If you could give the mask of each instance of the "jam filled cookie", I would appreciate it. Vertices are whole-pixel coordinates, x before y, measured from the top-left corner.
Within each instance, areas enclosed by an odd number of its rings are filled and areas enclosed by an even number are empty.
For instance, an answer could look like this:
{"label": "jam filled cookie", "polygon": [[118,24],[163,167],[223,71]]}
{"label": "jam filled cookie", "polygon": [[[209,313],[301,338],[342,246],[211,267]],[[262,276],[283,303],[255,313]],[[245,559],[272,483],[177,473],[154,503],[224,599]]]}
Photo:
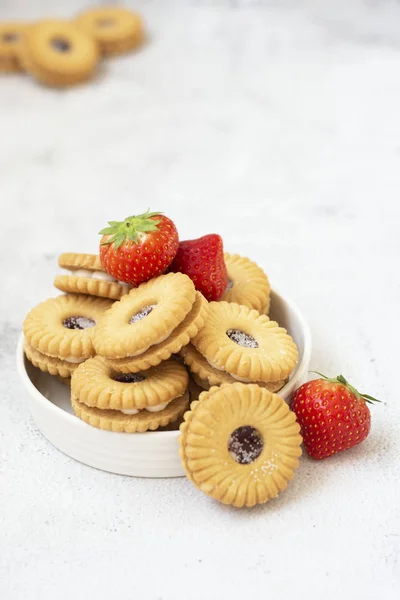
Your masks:
{"label": "jam filled cookie", "polygon": [[25,319],[23,327],[25,338],[25,351],[29,360],[42,370],[65,377],[69,376],[76,368],[78,364],[95,354],[92,337],[98,322],[112,303],[108,300],[85,296],[67,295],[49,299],[33,308]]}
{"label": "jam filled cookie", "polygon": [[245,257],[234,254],[225,253],[224,258],[227,269],[229,281],[228,286],[221,300],[229,302],[234,302],[254,309],[263,314],[268,314],[270,302],[270,286],[268,278],[262,269],[254,262]]}
{"label": "jam filled cookie", "polygon": [[106,272],[101,263],[99,256],[90,254],[70,253],[62,253],[59,258],[58,263],[60,267],[69,271],[69,274],[61,274],[56,276],[54,282],[55,287],[62,291],[69,293],[78,293],[118,300],[130,291],[130,287],[127,283],[120,282]]}
{"label": "jam filled cookie", "polygon": [[126,53],[140,45],[144,39],[144,29],[142,20],[139,15],[124,8],[116,7],[96,8],[88,10],[81,14],[76,20],[78,26],[97,41],[101,52],[105,56],[112,56]]}
{"label": "jam filled cookie", "polygon": [[157,412],[151,412],[147,410],[142,410],[135,414],[126,414],[118,410],[107,409],[103,410],[95,407],[89,406],[81,402],[72,394],[71,398],[72,407],[77,417],[94,427],[110,431],[130,433],[139,432],[144,432],[150,430],[154,431],[160,427],[164,427],[178,420],[188,408],[189,398],[187,390],[183,395],[175,399],[167,405],[164,409]]}
{"label": "jam filled cookie", "polygon": [[66,21],[56,20],[54,21],[43,21],[31,26],[24,38],[20,55],[24,67],[38,80],[47,85],[57,87],[64,87],[84,82],[92,77],[98,65],[99,59],[99,51],[96,42],[82,30],[72,23]]}
{"label": "jam filled cookie", "polygon": [[11,22],[0,24],[0,72],[18,72],[24,70],[19,57],[19,51],[24,35],[28,29],[29,25],[23,23]]}
{"label": "jam filled cookie", "polygon": [[190,369],[193,379],[195,379],[196,383],[205,389],[208,389],[212,386],[219,386],[225,383],[233,383],[236,381],[229,373],[213,368],[204,357],[191,343],[181,349],[180,354],[184,362]]}
{"label": "jam filled cookie", "polygon": [[[238,380],[226,372],[213,368],[208,362],[196,349],[192,344],[189,344],[180,351],[180,355],[183,359],[184,363],[189,367],[192,377],[198,386],[204,390],[208,390],[213,386],[219,386],[225,383],[233,383]],[[278,392],[285,384],[286,380],[280,380],[269,382],[254,382],[272,392]]]}
{"label": "jam filled cookie", "polygon": [[207,314],[208,303],[200,292],[196,292],[196,299],[191,310],[182,322],[173,331],[167,339],[160,343],[152,346],[145,352],[136,357],[129,357],[124,359],[108,360],[116,371],[125,372],[136,372],[157,365],[163,361],[167,360],[171,355],[179,352],[199,331],[203,327]]}
{"label": "jam filled cookie", "polygon": [[102,320],[93,337],[95,348],[97,353],[107,358],[113,359],[130,357],[139,355],[155,344],[160,344],[169,337],[172,332],[185,318],[192,308],[196,298],[196,293],[193,282],[186,276],[180,273],[169,273],[147,282],[132,290],[119,301],[115,303]]}
{"label": "jam filled cookie", "polygon": [[274,321],[270,321],[268,317],[246,307],[235,303],[221,302],[213,302],[209,304],[207,320],[204,326],[193,340],[193,344],[213,367],[227,372],[235,378],[245,382],[254,381],[261,381],[266,382],[283,380],[288,377],[296,365],[298,354],[297,348],[291,336]]}
{"label": "jam filled cookie", "polygon": [[112,409],[121,411],[127,414],[134,414],[143,409],[153,412],[158,412],[162,410],[174,399],[184,394],[187,388],[189,379],[186,369],[174,359],[170,359],[151,369],[137,373],[117,373],[102,357],[97,356],[80,365],[75,371],[72,378],[71,389],[74,396],[82,403],[102,409]]}
{"label": "jam filled cookie", "polygon": [[255,384],[248,385],[236,383],[221,386],[202,393],[199,401],[191,404],[190,411],[184,414],[185,422],[181,425],[180,452],[184,468],[189,479],[202,491],[220,502],[238,507],[249,507],[267,502],[285,489],[289,480],[293,479],[295,470],[298,466],[302,440],[298,423],[294,414],[282,398]]}

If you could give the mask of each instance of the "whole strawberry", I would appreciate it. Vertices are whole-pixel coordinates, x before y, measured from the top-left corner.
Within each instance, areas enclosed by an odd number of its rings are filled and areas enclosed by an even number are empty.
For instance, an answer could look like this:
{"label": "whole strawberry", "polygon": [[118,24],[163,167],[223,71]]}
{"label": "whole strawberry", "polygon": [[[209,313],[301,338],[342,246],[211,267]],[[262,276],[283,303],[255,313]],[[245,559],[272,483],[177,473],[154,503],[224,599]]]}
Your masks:
{"label": "whole strawberry", "polygon": [[308,382],[297,389],[292,398],[291,408],[295,413],[300,426],[306,451],[313,458],[318,460],[323,459],[345,450],[349,449],[365,440],[370,431],[371,417],[367,403],[380,402],[367,394],[360,394],[341,374],[334,378],[328,378],[318,372],[321,378]]}
{"label": "whole strawberry", "polygon": [[100,259],[105,270],[119,281],[136,286],[164,272],[174,258],[179,245],[178,232],[173,222],[159,212],[148,212],[135,216],[128,217],[123,221],[110,221],[108,226],[99,232],[102,236],[100,243]]}
{"label": "whole strawberry", "polygon": [[207,300],[212,301],[219,300],[224,292],[228,284],[228,276],[224,258],[223,245],[222,238],[216,234],[209,234],[197,239],[184,241],[179,244],[179,249],[168,271],[181,272],[190,277],[194,284],[197,290],[203,294]]}

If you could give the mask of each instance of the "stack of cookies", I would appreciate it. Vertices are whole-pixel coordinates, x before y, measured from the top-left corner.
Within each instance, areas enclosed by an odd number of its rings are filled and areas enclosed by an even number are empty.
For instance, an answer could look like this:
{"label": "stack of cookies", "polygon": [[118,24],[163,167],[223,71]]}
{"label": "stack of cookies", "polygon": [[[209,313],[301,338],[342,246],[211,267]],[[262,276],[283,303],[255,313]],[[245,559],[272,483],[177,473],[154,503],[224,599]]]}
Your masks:
{"label": "stack of cookies", "polygon": [[0,72],[19,72],[24,71],[30,74],[38,81],[49,86],[61,88],[78,84],[87,81],[97,72],[102,57],[116,56],[133,50],[141,44],[145,36],[141,16],[124,7],[113,6],[109,7],[90,8],[72,20],[48,19],[33,23],[16,22],[0,23]]}
{"label": "stack of cookies", "polygon": [[[24,322],[25,354],[35,366],[70,383],[72,408],[77,416],[91,426],[110,431],[130,433],[181,428],[180,451],[187,477],[203,492],[222,502],[239,507],[263,503],[279,494],[293,477],[301,452],[299,426],[285,401],[275,393],[283,386],[295,367],[298,356],[297,347],[288,333],[268,317],[270,294],[268,278],[254,262],[237,255],[225,255],[229,284],[221,300],[209,302],[195,286],[196,280],[181,272],[164,273],[134,287],[115,278],[124,278],[124,269],[106,271],[97,255],[67,253],[60,256],[59,264],[67,273],[57,275],[54,284],[65,294],[40,304],[29,312]],[[149,261],[133,264],[133,273],[145,268]]]}
{"label": "stack of cookies", "polygon": [[71,381],[72,405],[77,416],[94,426],[115,431],[132,432],[158,429],[178,420],[188,407],[189,395],[187,391],[189,377],[184,366],[171,356],[176,353],[193,338],[204,325],[207,311],[207,302],[188,277],[180,273],[171,273],[157,277],[133,289],[105,313],[93,334],[93,342],[97,357],[78,367]]}
{"label": "stack of cookies", "polygon": [[125,432],[140,432],[157,429],[176,423],[176,428],[189,403],[189,378],[186,368],[173,356],[195,336],[204,325],[208,304],[200,292],[196,291],[190,278],[180,273],[163,275],[133,289],[106,273],[97,255],[66,253],[59,256],[59,264],[67,273],[56,275],[54,285],[66,294],[50,299],[31,310],[24,322],[25,354],[33,365],[71,384],[71,399],[74,412],[84,421],[102,429]]}

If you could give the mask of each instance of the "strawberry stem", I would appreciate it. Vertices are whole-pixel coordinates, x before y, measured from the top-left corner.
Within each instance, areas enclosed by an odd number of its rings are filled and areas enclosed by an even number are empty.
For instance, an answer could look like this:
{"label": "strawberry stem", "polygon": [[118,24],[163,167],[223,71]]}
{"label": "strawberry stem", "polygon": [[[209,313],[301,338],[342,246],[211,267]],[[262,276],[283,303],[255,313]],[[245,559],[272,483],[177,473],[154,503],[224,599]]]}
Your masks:
{"label": "strawberry stem", "polygon": [[362,399],[367,403],[372,404],[376,402],[380,403],[381,401],[367,394],[360,393],[357,389],[348,382],[343,375],[339,374],[336,378],[330,378],[319,372],[315,371],[310,372],[317,374],[325,380],[331,383],[338,383],[348,388],[357,398]]}
{"label": "strawberry stem", "polygon": [[105,245],[114,244],[115,249],[117,249],[127,240],[137,244],[139,240],[139,233],[145,233],[159,230],[158,226],[161,220],[155,220],[154,217],[161,216],[162,213],[158,212],[152,212],[148,209],[144,214],[130,216],[122,221],[109,221],[109,226],[101,230],[98,234],[110,236],[100,244]]}

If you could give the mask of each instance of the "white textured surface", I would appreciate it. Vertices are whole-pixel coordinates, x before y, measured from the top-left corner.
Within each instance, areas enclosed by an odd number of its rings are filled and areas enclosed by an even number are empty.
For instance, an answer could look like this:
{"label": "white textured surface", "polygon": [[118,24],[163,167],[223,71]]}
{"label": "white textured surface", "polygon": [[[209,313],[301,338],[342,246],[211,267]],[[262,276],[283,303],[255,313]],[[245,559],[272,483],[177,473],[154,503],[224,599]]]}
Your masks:
{"label": "white textured surface", "polygon": [[[141,53],[106,64],[107,74],[91,85],[66,92],[47,91],[24,77],[0,77],[0,201],[2,210],[1,261],[3,292],[1,297],[0,472],[0,597],[4,600],[89,599],[192,600],[258,597],[362,600],[393,600],[399,596],[399,397],[393,380],[398,372],[399,307],[400,81],[400,4],[392,0],[272,0],[263,2],[137,2],[151,27],[152,41]],[[102,223],[148,207],[162,210],[175,219],[184,238],[215,231],[223,235],[227,249],[249,255],[264,265],[273,283],[297,301],[310,321],[314,337],[313,367],[333,375],[341,371],[357,385],[387,402],[373,409],[372,435],[358,448],[319,464],[303,458],[294,482],[280,498],[257,510],[236,512],[212,502],[184,480],[141,480],[109,475],[77,464],[53,449],[34,429],[15,370],[14,347],[25,312],[50,293],[56,255],[62,251],[94,250]],[[0,17],[70,14],[84,2],[2,0]]]}

